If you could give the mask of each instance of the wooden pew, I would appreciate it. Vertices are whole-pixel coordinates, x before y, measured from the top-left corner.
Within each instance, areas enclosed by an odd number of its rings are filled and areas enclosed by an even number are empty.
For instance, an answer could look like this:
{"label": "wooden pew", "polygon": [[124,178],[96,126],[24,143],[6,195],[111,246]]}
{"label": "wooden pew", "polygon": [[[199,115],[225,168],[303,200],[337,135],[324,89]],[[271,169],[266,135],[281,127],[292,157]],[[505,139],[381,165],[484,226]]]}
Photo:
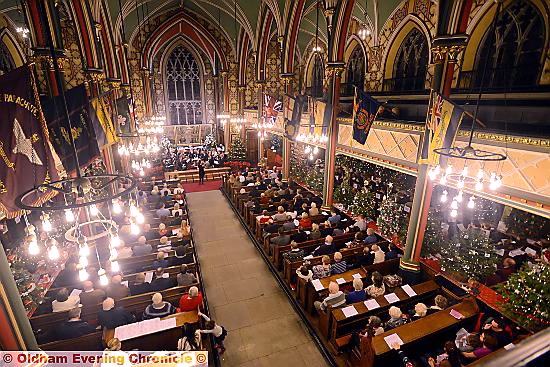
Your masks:
{"label": "wooden pew", "polygon": [[[196,170],[177,171],[169,172],[165,172],[165,180],[177,180],[181,182],[194,182],[199,180],[198,169]],[[230,167],[221,167],[217,168],[211,168],[205,169],[205,180],[218,180],[222,179],[225,175],[229,174],[231,170]]]}
{"label": "wooden pew", "polygon": [[[475,299],[470,297],[464,300],[460,303],[446,309],[424,317],[383,333],[377,336],[361,338],[361,343],[358,351],[356,347],[350,354],[350,364],[354,366],[363,367],[373,367],[382,363],[381,361],[389,355],[391,350],[383,338],[392,334],[398,334],[404,344],[401,348],[412,347],[416,344],[420,344],[425,337],[433,337],[453,327],[457,328],[464,323],[472,320],[478,315],[479,309]],[[459,320],[449,314],[451,310],[455,310],[461,313],[464,317]]]}
{"label": "wooden pew", "polygon": [[41,350],[48,351],[99,351],[104,349],[102,341],[102,330],[97,332],[92,333],[76,338],[68,339],[64,340],[54,341],[48,343],[40,344],[39,347]]}

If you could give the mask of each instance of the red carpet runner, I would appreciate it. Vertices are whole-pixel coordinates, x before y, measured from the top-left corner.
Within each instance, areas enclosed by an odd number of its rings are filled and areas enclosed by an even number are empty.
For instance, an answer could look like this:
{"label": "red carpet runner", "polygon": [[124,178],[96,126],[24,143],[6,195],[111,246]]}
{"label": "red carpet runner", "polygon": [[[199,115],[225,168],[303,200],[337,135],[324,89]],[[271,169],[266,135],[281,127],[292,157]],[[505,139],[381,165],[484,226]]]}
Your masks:
{"label": "red carpet runner", "polygon": [[200,186],[198,182],[196,183],[187,183],[183,184],[184,190],[185,188],[186,193],[198,192],[209,191],[218,190],[221,186],[221,180],[215,180],[213,181],[205,181],[205,183],[201,185]]}

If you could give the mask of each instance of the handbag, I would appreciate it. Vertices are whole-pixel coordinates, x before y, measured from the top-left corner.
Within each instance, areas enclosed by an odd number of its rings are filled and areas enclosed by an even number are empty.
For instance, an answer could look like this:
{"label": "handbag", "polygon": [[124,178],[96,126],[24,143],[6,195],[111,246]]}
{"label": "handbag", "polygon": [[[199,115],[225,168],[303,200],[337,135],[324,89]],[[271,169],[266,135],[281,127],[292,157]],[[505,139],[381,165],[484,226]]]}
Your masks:
{"label": "handbag", "polygon": [[402,278],[399,276],[395,274],[391,275],[388,275],[384,276],[384,283],[385,283],[387,287],[394,288],[402,285]]}

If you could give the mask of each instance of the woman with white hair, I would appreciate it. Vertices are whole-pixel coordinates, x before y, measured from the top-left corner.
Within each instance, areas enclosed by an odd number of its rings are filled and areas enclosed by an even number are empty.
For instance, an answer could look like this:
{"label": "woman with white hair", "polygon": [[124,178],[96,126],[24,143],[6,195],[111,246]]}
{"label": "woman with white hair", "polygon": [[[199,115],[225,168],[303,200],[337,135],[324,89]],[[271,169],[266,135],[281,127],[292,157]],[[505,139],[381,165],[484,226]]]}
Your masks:
{"label": "woman with white hair", "polygon": [[145,310],[143,314],[143,318],[144,320],[157,318],[161,318],[175,313],[176,311],[175,307],[168,302],[163,301],[161,293],[155,293],[152,297],[152,304],[148,305]]}
{"label": "woman with white hair", "polygon": [[364,286],[363,282],[361,278],[354,278],[353,281],[353,285],[354,291],[351,292],[346,295],[346,303],[348,304],[365,301],[367,296],[366,292],[363,288]]}
{"label": "woman with white hair", "polygon": [[315,216],[319,214],[319,210],[315,202],[312,202],[311,204],[311,208],[309,210],[309,215],[311,216]]}
{"label": "woman with white hair", "polygon": [[180,298],[179,305],[179,311],[182,312],[194,311],[202,307],[203,298],[202,294],[196,286],[189,287],[189,292],[185,294]]}
{"label": "woman with white hair", "polygon": [[385,328],[384,328],[386,331],[400,326],[405,324],[407,321],[402,312],[401,309],[395,306],[391,306],[389,310],[390,320],[388,320],[385,324]]}
{"label": "woman with white hair", "polygon": [[413,320],[419,319],[425,316],[426,316],[428,308],[424,303],[417,303],[414,308],[414,313],[411,318]]}

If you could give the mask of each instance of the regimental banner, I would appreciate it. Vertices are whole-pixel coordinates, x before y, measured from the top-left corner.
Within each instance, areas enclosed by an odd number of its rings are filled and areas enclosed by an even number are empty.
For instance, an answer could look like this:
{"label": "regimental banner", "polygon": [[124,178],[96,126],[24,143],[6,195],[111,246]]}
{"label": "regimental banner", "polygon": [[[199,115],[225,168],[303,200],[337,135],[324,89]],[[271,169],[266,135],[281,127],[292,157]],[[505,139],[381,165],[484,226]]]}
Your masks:
{"label": "regimental banner", "polygon": [[121,97],[116,100],[116,105],[118,114],[117,119],[116,125],[117,131],[123,134],[131,134],[132,130],[133,113],[129,112],[131,111],[129,99],[125,97]]}
{"label": "regimental banner", "polygon": [[93,127],[91,122],[90,113],[94,111],[90,106],[86,91],[85,86],[82,84],[66,92],[65,95],[72,129],[69,128],[69,124],[65,117],[65,113],[61,98],[57,97],[45,99],[42,104],[47,123],[50,130],[53,145],[56,151],[59,155],[62,163],[67,172],[73,172],[76,168],[76,164],[73,151],[71,144],[71,134],[75,144],[80,168],[84,168],[100,155],[98,145]]}
{"label": "regimental banner", "polygon": [[355,95],[353,109],[353,139],[361,144],[365,144],[372,125],[377,115],[380,105],[380,103],[370,96],[362,91],[355,88]]}
{"label": "regimental banner", "polygon": [[267,94],[264,94],[264,111],[263,115],[265,123],[271,123],[275,124],[278,113],[282,111],[282,102],[277,100],[276,98]]}
{"label": "regimental banner", "polygon": [[453,143],[464,114],[462,109],[436,92],[432,90],[430,95],[425,132],[422,145],[421,155],[418,163],[422,164],[435,165],[440,164],[440,154],[434,152],[435,149],[445,148],[450,147]]}
{"label": "regimental banner", "polygon": [[326,132],[326,128],[330,120],[331,110],[330,108],[327,108],[327,103],[322,101],[315,100],[313,104],[314,111],[313,116],[314,114],[314,126],[310,128],[310,132],[315,135],[319,136]]}
{"label": "regimental banner", "polygon": [[285,117],[285,136],[289,139],[294,141],[299,131],[301,118],[305,101],[305,96],[298,95],[294,98],[287,95],[288,102],[288,106],[289,113],[291,110],[291,118]]}
{"label": "regimental banner", "polygon": [[[42,112],[32,73],[29,66],[24,65],[0,77],[0,141],[0,207],[6,214],[7,218],[13,218],[21,214],[21,210],[15,205],[15,200],[18,195],[36,186],[58,180],[58,175],[55,167],[55,163],[49,140],[48,130]],[[56,194],[50,190],[44,190],[35,197],[29,197],[25,202],[40,205]]]}
{"label": "regimental banner", "polygon": [[99,147],[103,147],[106,145],[111,145],[117,142],[118,138],[117,139],[115,128],[111,116],[113,116],[112,106],[108,95],[104,95],[93,99],[91,102],[90,116]]}

